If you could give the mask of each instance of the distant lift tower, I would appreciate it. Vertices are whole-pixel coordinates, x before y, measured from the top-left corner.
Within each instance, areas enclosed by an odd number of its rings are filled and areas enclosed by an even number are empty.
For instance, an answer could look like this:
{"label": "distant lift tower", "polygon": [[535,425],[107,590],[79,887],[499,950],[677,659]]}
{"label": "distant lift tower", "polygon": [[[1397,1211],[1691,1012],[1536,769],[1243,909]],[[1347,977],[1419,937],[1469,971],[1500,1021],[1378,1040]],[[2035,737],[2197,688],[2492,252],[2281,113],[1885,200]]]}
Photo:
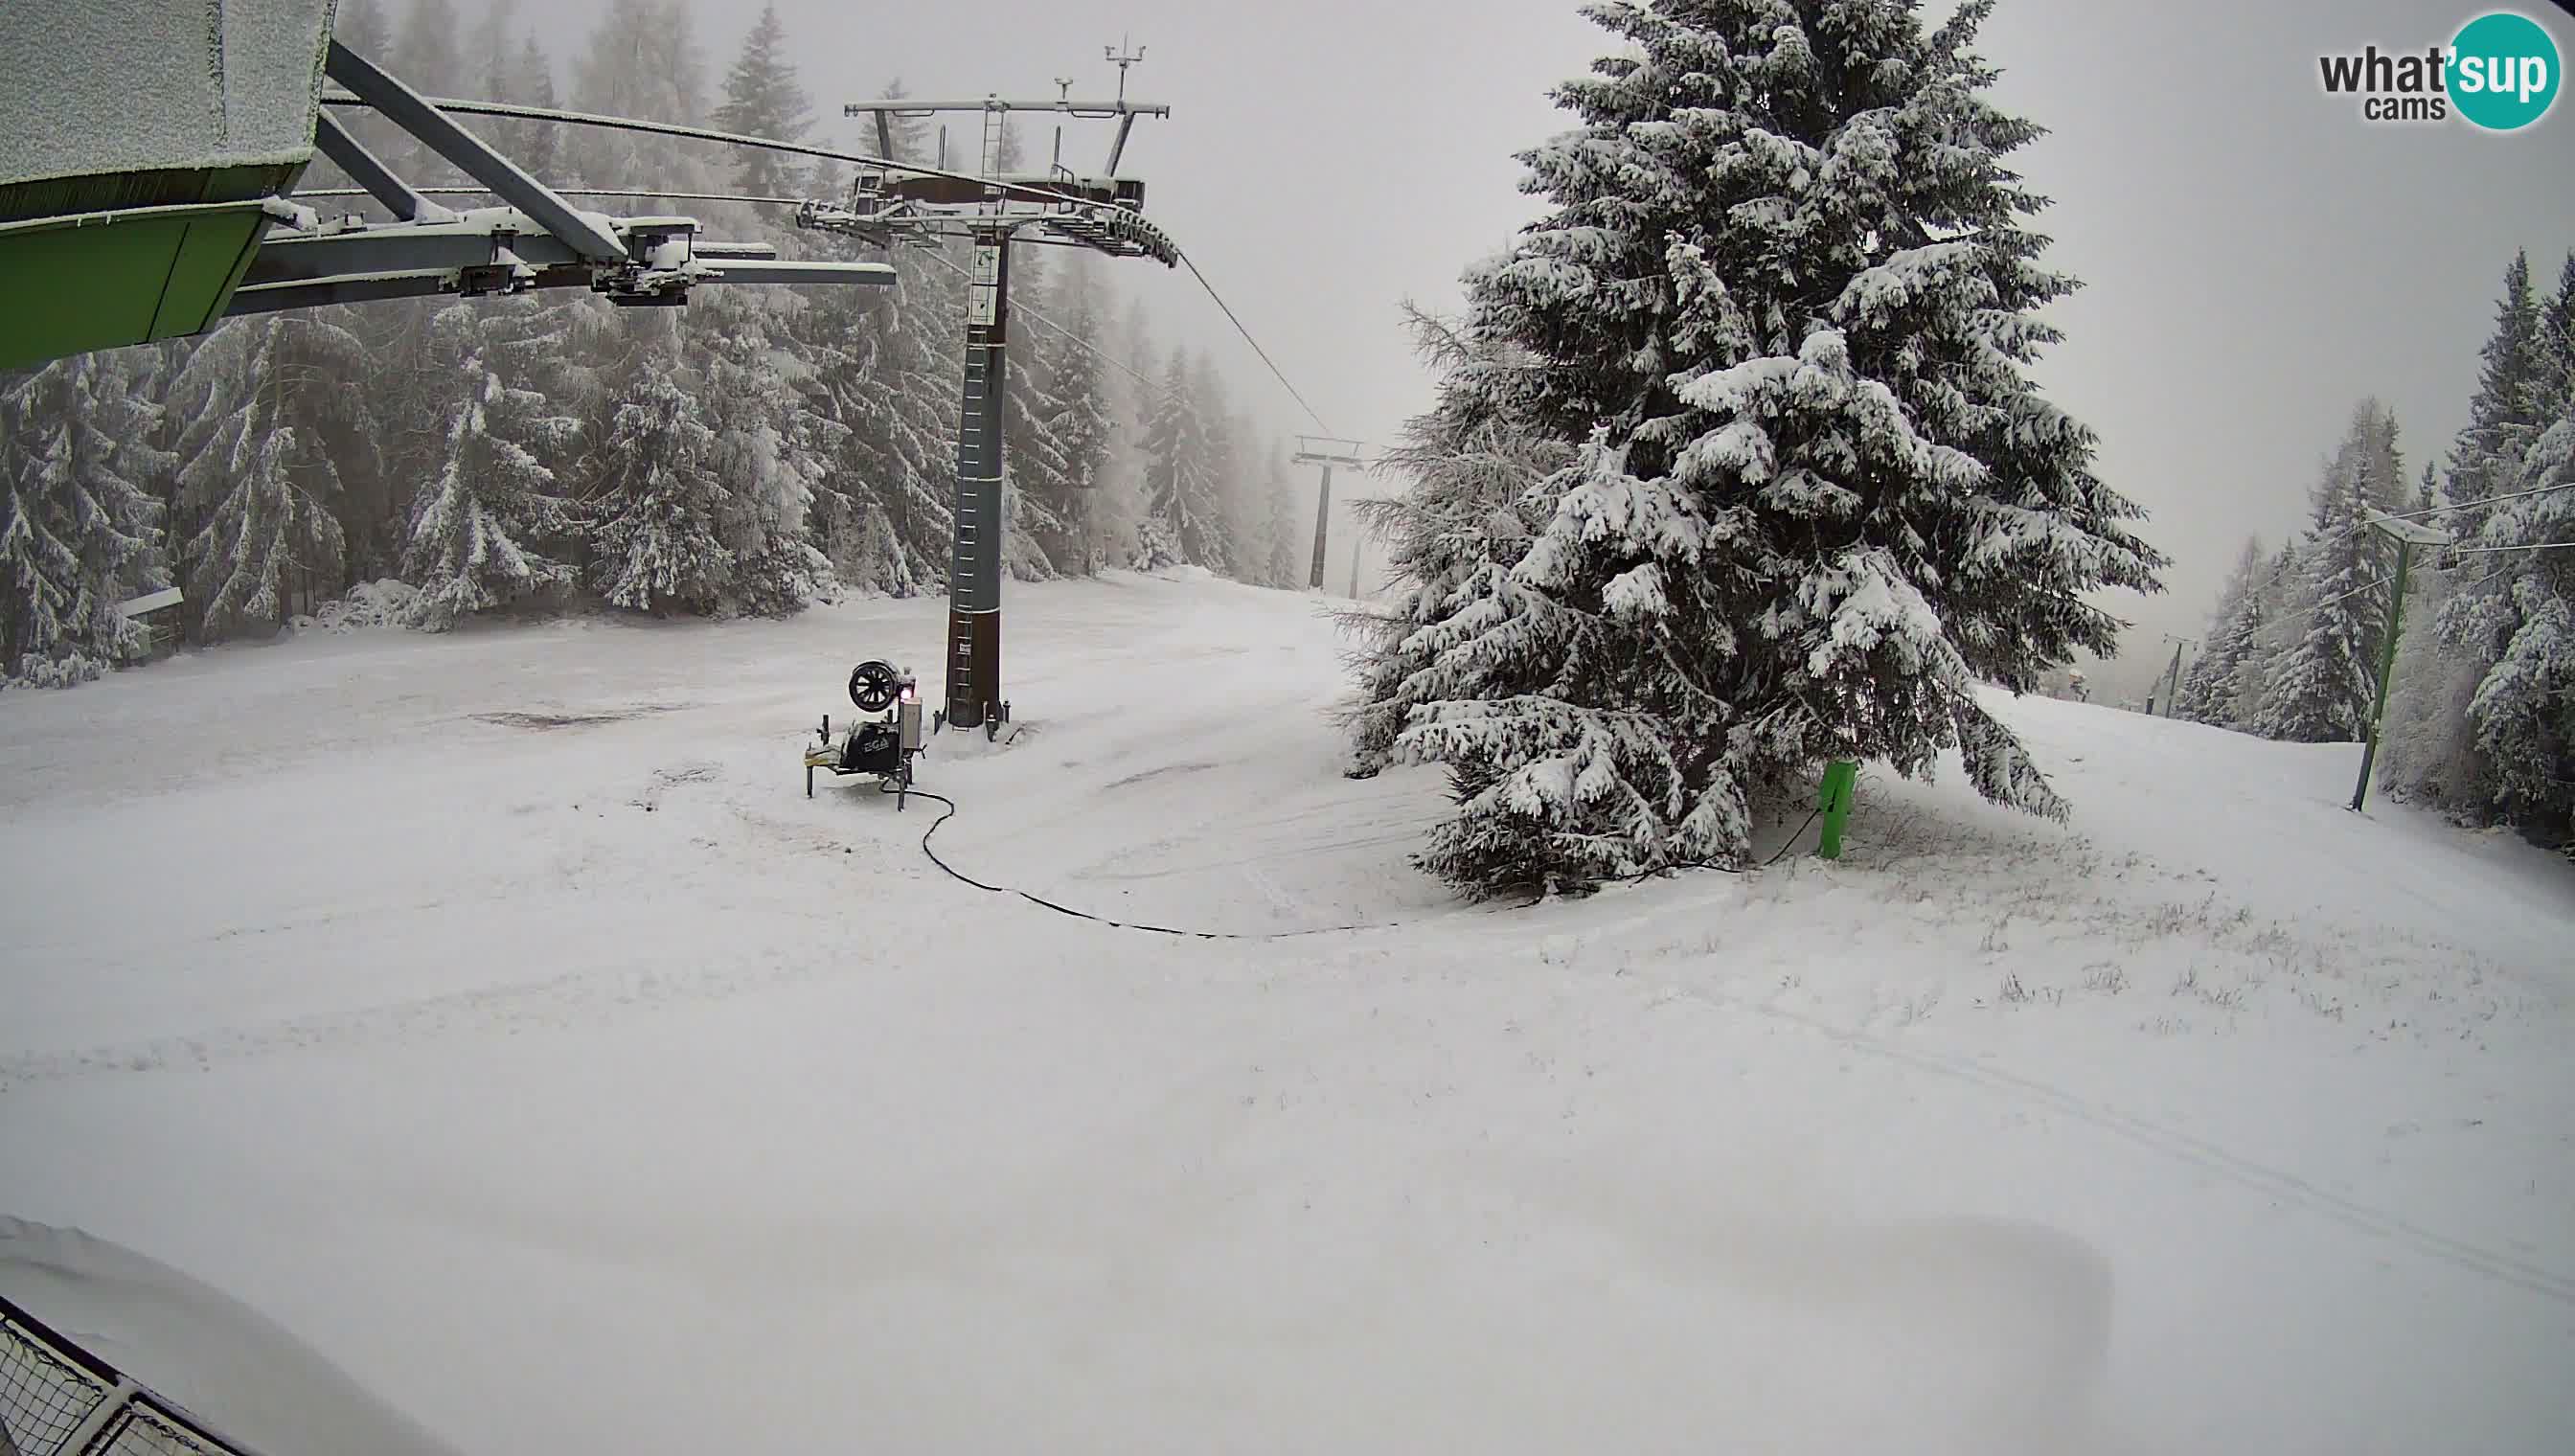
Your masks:
{"label": "distant lift tower", "polygon": [[[982,149],[975,179],[862,169],[855,181],[849,206],[808,203],[798,212],[800,226],[854,236],[883,248],[901,241],[938,246],[938,238],[964,232],[974,243],[957,459],[958,481],[949,586],[950,612],[943,726],[995,731],[1010,715],[1001,680],[1001,584],[1006,532],[1004,436],[1010,249],[1014,233],[1034,227],[1053,245],[1085,247],[1115,257],[1147,257],[1176,268],[1178,247],[1143,217],[1144,182],[1116,175],[1132,128],[1139,116],[1168,117],[1171,108],[1127,100],[1125,70],[1143,57],[1141,47],[1133,54],[1107,53],[1122,72],[1118,100],[1074,102],[1066,95],[1054,101],[922,101],[906,99],[848,104],[844,116],[873,116],[880,152],[893,156],[892,118],[963,112],[982,114]],[[1103,174],[1083,177],[1061,165],[1062,131],[1057,129],[1056,162],[1043,172],[1004,175],[999,168],[1005,121],[1011,112],[1051,112],[1064,117],[1117,119],[1118,129]]]}
{"label": "distant lift tower", "polygon": [[[1326,437],[1298,436],[1298,452],[1292,457],[1295,463],[1320,465],[1321,478],[1314,532],[1309,584],[1311,589],[1321,591],[1324,583],[1332,468],[1336,465],[1358,470],[1366,469],[1366,463],[1359,453],[1362,447],[1359,442]],[[1355,581],[1355,556],[1352,575]]]}

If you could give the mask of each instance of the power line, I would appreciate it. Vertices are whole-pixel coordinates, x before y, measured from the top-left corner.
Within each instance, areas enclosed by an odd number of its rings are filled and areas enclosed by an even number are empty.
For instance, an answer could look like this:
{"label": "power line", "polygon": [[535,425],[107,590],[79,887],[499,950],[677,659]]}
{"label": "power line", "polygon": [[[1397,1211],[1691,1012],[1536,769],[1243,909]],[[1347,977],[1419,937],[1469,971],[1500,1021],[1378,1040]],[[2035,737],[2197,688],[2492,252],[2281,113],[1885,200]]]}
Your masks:
{"label": "power line", "polygon": [[2392,577],[2379,580],[2310,605],[2296,613],[2263,625],[2267,628],[2295,623],[2310,617],[2326,608],[2347,600],[2388,586],[2394,581]]}
{"label": "power line", "polygon": [[[651,199],[680,201],[787,206],[800,206],[808,199],[737,194],[688,192],[641,188],[575,188],[557,187],[550,189],[564,196]],[[496,196],[487,187],[437,186],[412,189],[425,196]],[[296,199],[327,197],[373,197],[364,188],[333,188],[329,189],[299,189],[291,195]]]}
{"label": "power line", "polygon": [[[1063,192],[863,154],[705,128],[549,108],[455,98],[428,98],[428,104],[451,114],[545,121],[673,137],[812,157],[921,176],[968,182],[1025,198],[1087,208],[1093,200]],[[1288,379],[1191,257],[1175,248],[1176,255],[1286,390],[1325,434],[1331,428]],[[322,102],[341,107],[366,107],[367,103],[348,93],[325,91]],[[681,194],[650,192],[590,192],[582,195],[665,197],[682,200]],[[703,195],[689,200],[767,200]]]}
{"label": "power line", "polygon": [[1331,435],[1329,426],[1288,379],[1268,353],[1262,347],[1188,254],[1175,249],[1181,260],[1287,391],[1326,435]]}
{"label": "power line", "polygon": [[2510,546],[2458,549],[2447,552],[2449,556],[2474,556],[2523,553],[2560,549],[2575,549],[2575,541]]}
{"label": "power line", "polygon": [[2433,515],[2494,505],[2506,502],[2553,494],[2575,489],[2575,480],[2555,485],[2474,501],[2453,503],[2410,513],[2390,515],[2389,520],[2412,520]]}
{"label": "power line", "polygon": [[[1083,207],[1091,206],[1096,200],[1030,185],[780,140],[698,127],[550,108],[452,98],[424,98],[431,107],[454,114],[543,121],[664,136],[800,155],[928,177],[964,182],[1030,199]],[[325,91],[320,99],[328,105],[373,109],[368,103],[347,92]]]}

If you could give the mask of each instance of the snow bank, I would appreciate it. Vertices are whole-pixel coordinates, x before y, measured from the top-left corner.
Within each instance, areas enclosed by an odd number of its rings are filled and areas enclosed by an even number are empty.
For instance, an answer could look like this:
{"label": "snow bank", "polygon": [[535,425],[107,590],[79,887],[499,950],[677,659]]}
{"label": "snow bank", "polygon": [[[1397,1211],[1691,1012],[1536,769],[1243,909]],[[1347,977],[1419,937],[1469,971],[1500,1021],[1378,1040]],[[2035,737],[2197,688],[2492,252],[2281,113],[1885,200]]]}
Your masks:
{"label": "snow bank", "polygon": [[309,158],[334,0],[7,0],[0,14],[0,185],[51,178],[132,171],[298,162]]}
{"label": "snow bank", "polygon": [[141,1253],[83,1232],[0,1216],[0,1295],[226,1436],[266,1456],[340,1452],[387,1456],[457,1456],[454,1450],[366,1391],[339,1368],[267,1317],[223,1292]]}
{"label": "snow bank", "polygon": [[[858,602],[772,623],[573,621],[474,635],[324,634],[0,704],[0,1184],[20,1215],[107,1232],[237,1291],[393,1404],[479,1456],[731,1451],[1373,1452],[1764,1451],[1775,1456],[2564,1451],[2575,1424],[2575,1089],[2566,866],[2389,803],[2346,810],[2355,749],[2275,743],[2087,705],[1988,698],[2075,806],[2065,827],[1983,804],[1949,758],[1931,785],[1864,776],[1839,863],[1809,859],[1810,826],[1773,869],[1642,883],[1530,909],[1459,907],[1403,858],[1451,804],[1436,771],[1340,778],[1341,637],[1306,595],[1127,575],[1014,589],[1006,659],[1015,732],[934,736],[920,783],[960,804],[935,845],[961,871],[1126,921],[1294,938],[1219,940],[1126,931],[957,883],[920,852],[939,807],[828,781],[808,800],[795,757],[861,658],[940,662],[945,600]],[[1803,808],[1755,835],[1760,855],[1783,847]]]}

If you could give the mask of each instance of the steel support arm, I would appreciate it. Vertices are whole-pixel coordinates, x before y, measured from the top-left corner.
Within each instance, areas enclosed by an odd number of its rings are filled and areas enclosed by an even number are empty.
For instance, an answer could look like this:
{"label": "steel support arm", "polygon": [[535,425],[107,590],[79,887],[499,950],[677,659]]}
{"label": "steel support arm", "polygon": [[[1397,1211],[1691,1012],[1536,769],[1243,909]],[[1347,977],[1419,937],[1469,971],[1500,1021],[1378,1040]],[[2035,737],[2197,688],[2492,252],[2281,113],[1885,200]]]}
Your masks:
{"label": "steel support arm", "polygon": [[[308,235],[273,231],[254,258],[243,281],[252,286],[367,276],[445,276],[461,269],[507,265],[511,258],[538,267],[591,261],[564,243],[536,229],[534,221],[512,212],[502,219],[473,214],[452,222],[365,228]],[[512,220],[524,225],[524,231],[509,226]]]}
{"label": "steel support arm", "polygon": [[325,68],[329,77],[506,202],[536,220],[548,233],[592,262],[624,262],[628,255],[617,239],[559,195],[481,141],[399,81],[333,39],[329,46]]}
{"label": "steel support arm", "polygon": [[456,211],[427,199],[400,178],[326,111],[316,115],[315,143],[320,151],[400,221],[429,223],[452,221]]}

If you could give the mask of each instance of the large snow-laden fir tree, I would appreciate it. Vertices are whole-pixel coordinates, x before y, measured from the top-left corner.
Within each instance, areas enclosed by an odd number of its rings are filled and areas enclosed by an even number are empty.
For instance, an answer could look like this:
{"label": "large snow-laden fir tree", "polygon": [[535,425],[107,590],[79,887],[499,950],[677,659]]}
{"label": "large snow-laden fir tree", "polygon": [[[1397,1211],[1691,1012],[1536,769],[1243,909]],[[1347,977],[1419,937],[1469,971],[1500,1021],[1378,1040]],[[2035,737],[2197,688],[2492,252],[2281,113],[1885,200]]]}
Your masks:
{"label": "large snow-laden fir tree", "polygon": [[2238,672],[2255,645],[2261,625],[2259,588],[2268,557],[2257,538],[2248,538],[2222,592],[2206,631],[2205,648],[2192,667],[2177,705],[2179,715],[2192,721],[2219,727],[2239,727],[2242,715],[2234,690]]}
{"label": "large snow-laden fir tree", "polygon": [[[811,128],[812,101],[799,81],[784,27],[774,4],[764,6],[723,84],[724,101],[713,110],[714,126],[728,131],[792,142],[802,139]],[[788,155],[770,150],[743,148],[734,152],[732,181],[742,194],[754,196],[780,196],[802,181]]]}
{"label": "large snow-laden fir tree", "polygon": [[370,468],[376,429],[367,390],[369,358],[366,345],[350,331],[317,315],[282,313],[231,321],[198,343],[171,384],[170,409],[188,423],[179,438],[178,521],[174,526],[188,599],[203,629],[216,635],[287,622],[295,605],[314,603],[346,587],[346,535],[334,510],[348,472]]}
{"label": "large snow-laden fir tree", "polygon": [[142,630],[119,609],[128,596],[159,582],[159,503],[152,490],[174,462],[151,444],[159,410],[133,395],[130,352],[67,357],[0,385],[0,676],[29,675],[56,661],[80,665],[76,677],[132,656],[142,646]]}
{"label": "large snow-laden fir tree", "polygon": [[1283,443],[1272,442],[1264,453],[1266,469],[1262,491],[1268,516],[1265,538],[1270,550],[1263,575],[1268,585],[1287,590],[1302,589],[1307,584],[1309,561],[1306,552],[1311,523],[1305,517],[1289,468],[1289,452]]}
{"label": "large snow-laden fir tree", "polygon": [[2491,772],[2490,808],[2517,824],[2551,828],[2575,842],[2575,330],[2558,321],[2575,318],[2575,260],[2570,260],[2565,282],[2545,310],[2526,391],[2533,419],[2517,462],[2490,478],[2499,489],[2473,543],[2484,553],[2467,559],[2466,584],[2448,614],[2452,636],[2492,660],[2466,708],[2478,751]]}
{"label": "large snow-laden fir tree", "polygon": [[2142,513],[2092,476],[2093,435],[2037,394],[2026,372],[2053,332],[2035,313],[2075,285],[2036,263],[2044,242],[2024,221],[2041,206],[2002,162],[2040,131],[1983,100],[1994,73],[1968,47],[1991,5],[1974,0],[1935,32],[1903,0],[1702,0],[1586,8],[1623,46],[1556,94],[1582,125],[1522,157],[1550,208],[1505,254],[1469,274],[1470,328],[1525,346],[1545,367],[1516,375],[1511,407],[1583,453],[1546,485],[1545,521],[1524,557],[1471,572],[1426,640],[1443,694],[1414,708],[1401,746],[1451,767],[1462,807],[1434,833],[1422,862],[1468,890],[1559,884],[1745,854],[1755,792],[1796,780],[1830,757],[1875,758],[1917,775],[1953,745],[1986,796],[2049,815],[2064,808],[2009,732],[1977,701],[1980,680],[2022,691],[2078,649],[2113,654],[2118,623],[2084,596],[2105,585],[2153,591],[2159,558],[2121,525]]}
{"label": "large snow-laden fir tree", "polygon": [[1046,301],[1060,332],[1042,328],[1031,351],[1031,371],[1043,384],[1033,400],[1035,420],[1050,448],[1048,476],[1031,487],[1054,520],[1056,534],[1043,540],[1050,556],[1060,571],[1095,574],[1103,561],[1108,461],[1116,432],[1101,355],[1103,331],[1099,288],[1088,260],[1075,254],[1053,273],[1055,286]]}
{"label": "large snow-laden fir tree", "polygon": [[[1390,592],[1384,603],[1352,607],[1339,619],[1358,641],[1350,659],[1358,688],[1343,720],[1352,735],[1350,776],[1370,776],[1395,758],[1397,742],[1418,707],[1453,695],[1450,683],[1478,686],[1486,660],[1441,656],[1448,637],[1433,631],[1454,616],[1469,580],[1510,571],[1546,520],[1542,484],[1573,459],[1573,448],[1533,430],[1497,407],[1494,383],[1532,365],[1526,352],[1501,339],[1478,337],[1407,304],[1406,317],[1416,349],[1437,380],[1433,407],[1408,421],[1397,444],[1380,457],[1380,466],[1406,483],[1400,494],[1351,502],[1354,519],[1385,546]],[[1299,559],[1310,575],[1310,556]]]}
{"label": "large snow-laden fir tree", "polygon": [[592,567],[594,589],[616,606],[659,612],[672,605],[703,614],[718,610],[732,584],[733,557],[716,533],[727,493],[714,468],[716,433],[706,424],[702,403],[664,376],[652,375],[641,380],[618,407],[602,454],[597,494],[588,505],[595,555]]}
{"label": "large snow-laden fir tree", "polygon": [[1215,476],[1208,427],[1197,394],[1200,375],[1185,348],[1175,348],[1144,430],[1143,448],[1146,454],[1144,542],[1136,565],[1149,570],[1184,563],[1220,570],[1227,562],[1223,506]]}
{"label": "large snow-laden fir tree", "polygon": [[2312,492],[2310,526],[2298,549],[2298,578],[2275,653],[2266,665],[2254,729],[2267,737],[2303,742],[2352,741],[2362,737],[2373,700],[2378,648],[2387,599],[2381,534],[2368,527],[2365,514],[2391,494],[2393,422],[2374,402],[2364,402]]}
{"label": "large snow-laden fir tree", "polygon": [[[2519,556],[2440,559],[2447,567],[2428,576],[2426,599],[2413,613],[2409,639],[2422,632],[2434,640],[2428,653],[2400,648],[2400,671],[2391,691],[2391,718],[2403,727],[2402,741],[2390,743],[2385,780],[2397,791],[2437,803],[2456,813],[2481,820],[2494,814],[2502,790],[2497,765],[2483,749],[2471,708],[2480,687],[2501,659],[2518,616],[2508,590]],[[2466,423],[2451,444],[2442,494],[2449,509],[2433,520],[2463,546],[2478,546],[2495,515],[2494,497],[2510,494],[2545,427],[2553,351],[2547,345],[2553,301],[2535,295],[2526,255],[2517,254],[2507,267]]]}
{"label": "large snow-laden fir tree", "polygon": [[812,408],[816,397],[793,386],[809,372],[788,327],[801,301],[782,291],[738,289],[714,291],[691,304],[692,357],[708,400],[706,419],[712,434],[710,466],[723,491],[713,526],[732,564],[720,599],[727,610],[775,616],[797,612],[832,590],[833,566],[812,540],[809,516],[842,428]]}
{"label": "large snow-laden fir tree", "polygon": [[415,622],[430,630],[445,630],[467,615],[571,585],[575,574],[567,559],[575,531],[548,457],[558,454],[578,430],[575,419],[551,410],[543,393],[512,385],[509,375],[522,375],[564,341],[534,301],[512,300],[453,304],[438,316],[436,326],[453,383],[442,402],[448,421],[434,475],[416,499],[405,555],[406,580],[418,588]]}

